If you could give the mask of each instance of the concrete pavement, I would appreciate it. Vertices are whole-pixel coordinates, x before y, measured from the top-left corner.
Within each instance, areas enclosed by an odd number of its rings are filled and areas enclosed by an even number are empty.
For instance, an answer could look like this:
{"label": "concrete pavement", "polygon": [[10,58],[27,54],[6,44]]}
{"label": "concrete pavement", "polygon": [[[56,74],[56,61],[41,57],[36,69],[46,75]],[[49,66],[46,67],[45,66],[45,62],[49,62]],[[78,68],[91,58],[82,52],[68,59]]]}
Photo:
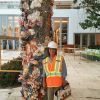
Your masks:
{"label": "concrete pavement", "polygon": [[[72,95],[66,100],[100,100],[100,62],[92,61],[87,60],[83,58],[79,59],[81,58],[79,56],[75,56],[74,58],[73,54],[64,54],[65,60],[67,65],[68,75],[67,80],[69,81],[72,91]],[[20,87],[16,88],[8,89],[0,89],[0,100],[21,100]]]}
{"label": "concrete pavement", "polygon": [[20,91],[21,87],[16,87],[18,88],[14,88],[4,89],[0,89],[0,100],[22,100],[21,97]]}
{"label": "concrete pavement", "polygon": [[79,59],[81,58],[79,56],[75,56],[75,58],[72,54],[69,54],[65,55],[65,58],[67,66],[68,72],[68,76],[67,78],[71,86],[72,90],[72,96],[71,96],[66,100],[100,100],[100,62],[90,61],[83,58]]}

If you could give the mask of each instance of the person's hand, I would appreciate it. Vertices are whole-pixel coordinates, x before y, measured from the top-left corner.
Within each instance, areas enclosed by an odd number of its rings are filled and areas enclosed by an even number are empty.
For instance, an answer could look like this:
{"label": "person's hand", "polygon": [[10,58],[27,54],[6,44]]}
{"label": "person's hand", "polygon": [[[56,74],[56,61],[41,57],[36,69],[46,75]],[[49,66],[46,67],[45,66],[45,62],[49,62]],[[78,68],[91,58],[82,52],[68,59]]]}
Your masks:
{"label": "person's hand", "polygon": [[38,63],[38,61],[36,60],[32,60],[29,62],[35,65],[39,64]]}
{"label": "person's hand", "polygon": [[62,86],[65,86],[66,84],[66,80],[64,79],[63,78]]}
{"label": "person's hand", "polygon": [[46,83],[43,83],[43,88],[46,89]]}
{"label": "person's hand", "polygon": [[47,85],[46,84],[46,80],[47,79],[43,78],[43,88],[46,89]]}

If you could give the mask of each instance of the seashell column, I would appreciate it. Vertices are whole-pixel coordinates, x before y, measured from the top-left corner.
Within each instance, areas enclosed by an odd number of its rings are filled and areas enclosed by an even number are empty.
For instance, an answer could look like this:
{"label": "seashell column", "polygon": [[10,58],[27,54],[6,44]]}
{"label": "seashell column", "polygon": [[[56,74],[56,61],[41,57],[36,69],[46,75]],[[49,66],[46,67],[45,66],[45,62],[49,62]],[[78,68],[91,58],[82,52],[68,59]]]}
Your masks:
{"label": "seashell column", "polygon": [[18,79],[22,84],[22,91],[21,89],[22,99],[25,100],[43,100],[43,96],[45,95],[45,92],[43,88],[42,87],[42,60],[46,57],[42,56],[44,55],[44,49],[40,44],[44,43],[45,39],[46,36],[50,36],[52,34],[51,21],[51,17],[53,13],[52,11],[53,1],[54,0],[21,0],[20,4],[20,8],[22,12],[22,13],[21,17],[19,21],[21,29],[20,29],[22,44],[21,42],[22,50],[22,56],[23,60],[22,63],[23,67],[23,71],[20,75]]}

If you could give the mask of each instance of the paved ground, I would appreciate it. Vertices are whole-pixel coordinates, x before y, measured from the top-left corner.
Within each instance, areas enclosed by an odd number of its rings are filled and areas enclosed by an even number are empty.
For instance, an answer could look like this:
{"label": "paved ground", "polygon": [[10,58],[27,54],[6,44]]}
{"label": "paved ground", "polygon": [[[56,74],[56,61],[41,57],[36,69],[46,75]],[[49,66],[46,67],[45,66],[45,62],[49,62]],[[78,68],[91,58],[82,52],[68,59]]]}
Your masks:
{"label": "paved ground", "polygon": [[75,59],[73,55],[65,55],[67,67],[68,69],[68,78],[67,78],[71,86],[72,90],[72,96],[67,99],[68,100],[100,100],[100,62],[95,62],[87,60],[82,58],[80,60],[80,57],[75,56]]}
{"label": "paved ground", "polygon": [[[75,56],[75,57],[71,54],[63,54],[65,55],[66,65],[67,63],[68,75],[67,80],[68,80],[71,86],[72,92],[72,96],[71,96],[66,100],[100,100],[100,62],[92,61],[91,61],[81,58],[81,60],[79,56]],[[19,88],[9,89],[0,89],[0,100],[21,100],[21,96],[19,90],[20,92],[20,86]]]}

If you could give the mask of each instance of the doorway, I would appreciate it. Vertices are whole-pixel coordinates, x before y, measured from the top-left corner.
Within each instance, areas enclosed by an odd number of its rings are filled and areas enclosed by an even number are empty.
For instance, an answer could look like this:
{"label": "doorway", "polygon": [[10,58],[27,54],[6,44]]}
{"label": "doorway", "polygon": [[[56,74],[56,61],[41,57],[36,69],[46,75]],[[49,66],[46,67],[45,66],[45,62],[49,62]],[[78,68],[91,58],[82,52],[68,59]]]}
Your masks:
{"label": "doorway", "polygon": [[54,35],[54,39],[59,46],[59,47],[63,47],[62,46],[67,44],[67,40],[68,26],[68,18],[62,17],[59,18],[55,17],[57,18],[52,18],[53,23],[52,21],[53,24],[52,24]]}

